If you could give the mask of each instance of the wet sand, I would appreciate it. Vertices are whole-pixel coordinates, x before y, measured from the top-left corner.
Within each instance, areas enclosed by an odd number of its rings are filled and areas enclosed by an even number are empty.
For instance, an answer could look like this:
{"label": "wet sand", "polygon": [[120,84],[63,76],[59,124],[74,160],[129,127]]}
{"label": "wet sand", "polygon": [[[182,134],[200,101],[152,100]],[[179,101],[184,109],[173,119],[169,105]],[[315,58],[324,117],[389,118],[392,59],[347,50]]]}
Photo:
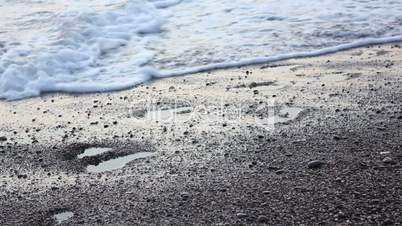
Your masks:
{"label": "wet sand", "polygon": [[[320,57],[291,60],[261,65],[216,71],[154,81],[126,91],[85,95],[49,94],[42,97],[13,102],[0,102],[0,225],[152,225],[402,225],[402,49],[399,43],[361,48]],[[145,155],[123,164],[121,168],[100,172],[88,172],[87,169],[117,158],[123,158],[138,153]],[[81,157],[85,150],[96,147],[103,151]]]}

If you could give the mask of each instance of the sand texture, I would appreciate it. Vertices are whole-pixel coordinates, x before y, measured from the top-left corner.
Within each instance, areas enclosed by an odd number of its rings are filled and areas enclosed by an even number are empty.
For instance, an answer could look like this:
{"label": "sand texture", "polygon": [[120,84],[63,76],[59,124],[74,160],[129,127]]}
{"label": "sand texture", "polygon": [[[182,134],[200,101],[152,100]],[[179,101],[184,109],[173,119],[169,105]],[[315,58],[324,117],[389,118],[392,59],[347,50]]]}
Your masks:
{"label": "sand texture", "polygon": [[[402,49],[399,43],[355,49],[326,56],[293,60],[158,80],[121,92],[84,95],[48,94],[41,97],[12,102],[0,101],[0,225],[73,225],[282,225],[402,225]],[[147,157],[136,159],[115,170],[98,173],[88,173],[86,167],[139,152],[154,153]],[[90,147],[112,148],[97,155],[76,158]],[[60,221],[59,216],[69,216]]]}

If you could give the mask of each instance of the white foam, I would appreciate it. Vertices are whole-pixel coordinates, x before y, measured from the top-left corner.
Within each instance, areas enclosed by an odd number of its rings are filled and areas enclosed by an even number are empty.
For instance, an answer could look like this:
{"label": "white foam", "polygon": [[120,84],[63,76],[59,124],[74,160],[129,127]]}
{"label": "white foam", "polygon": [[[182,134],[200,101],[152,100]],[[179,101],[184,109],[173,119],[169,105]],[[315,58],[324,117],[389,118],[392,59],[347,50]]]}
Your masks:
{"label": "white foam", "polygon": [[[40,54],[34,55],[34,48],[30,46],[20,46],[10,50],[0,56],[0,99],[14,100],[39,95],[45,92],[59,91],[64,92],[93,92],[117,90],[127,88],[150,79],[149,75],[141,72],[143,65],[153,58],[153,54],[144,48],[149,36],[160,31],[164,18],[158,13],[157,8],[165,8],[178,3],[180,1],[166,0],[159,0],[151,2],[139,1],[130,1],[123,7],[107,11],[74,11],[61,14],[56,20],[60,23],[55,32],[58,36],[53,44],[42,50]],[[111,64],[105,60],[107,54],[117,52],[131,42],[135,47],[123,66],[118,63]],[[125,76],[116,76],[116,74],[124,73],[125,65],[130,65],[130,69]]]}
{"label": "white foam", "polygon": [[[402,3],[390,0],[366,2],[347,0],[301,1],[285,0],[280,2],[252,0],[205,0],[201,1],[161,0],[109,0],[105,2],[89,0],[83,0],[75,3],[64,3],[76,5],[65,9],[60,4],[43,2],[33,3],[10,3],[5,7],[6,18],[0,24],[5,32],[0,32],[0,46],[0,99],[14,100],[39,95],[46,92],[59,92],[80,93],[113,91],[129,88],[154,78],[163,78],[220,69],[272,62],[294,58],[317,56],[369,45],[402,41],[402,17],[398,16],[402,10]],[[34,7],[31,13],[23,13],[30,9],[26,5]],[[14,7],[19,15],[12,15]]]}
{"label": "white foam", "polygon": [[159,78],[177,76],[196,73],[204,72],[214,70],[230,68],[250,65],[268,63],[285,60],[298,58],[313,57],[320,56],[324,55],[338,52],[371,45],[382,44],[397,42],[402,42],[402,35],[390,37],[380,38],[370,38],[359,40],[354,42],[312,51],[305,52],[301,52],[282,54],[277,55],[268,57],[261,57],[251,58],[233,62],[211,64],[202,66],[176,70],[163,71],[159,72],[154,72],[153,77]]}

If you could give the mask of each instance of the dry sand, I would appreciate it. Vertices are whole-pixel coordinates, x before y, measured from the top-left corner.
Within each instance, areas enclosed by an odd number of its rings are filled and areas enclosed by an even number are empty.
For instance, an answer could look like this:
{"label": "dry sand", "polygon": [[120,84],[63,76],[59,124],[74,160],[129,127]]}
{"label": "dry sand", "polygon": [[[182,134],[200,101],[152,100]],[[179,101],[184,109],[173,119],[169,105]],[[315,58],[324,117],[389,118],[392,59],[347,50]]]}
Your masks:
{"label": "dry sand", "polygon": [[[13,102],[0,102],[0,225],[51,225],[59,222],[66,225],[222,225],[228,224],[307,225],[402,225],[402,48],[398,43],[357,49],[320,57],[290,60],[262,65],[222,70],[154,81],[126,91],[86,95],[48,94],[42,97]],[[154,152],[153,156],[129,162],[121,169],[100,173],[88,173],[87,166],[138,152]],[[77,158],[88,147],[103,147],[114,149],[99,155]]]}

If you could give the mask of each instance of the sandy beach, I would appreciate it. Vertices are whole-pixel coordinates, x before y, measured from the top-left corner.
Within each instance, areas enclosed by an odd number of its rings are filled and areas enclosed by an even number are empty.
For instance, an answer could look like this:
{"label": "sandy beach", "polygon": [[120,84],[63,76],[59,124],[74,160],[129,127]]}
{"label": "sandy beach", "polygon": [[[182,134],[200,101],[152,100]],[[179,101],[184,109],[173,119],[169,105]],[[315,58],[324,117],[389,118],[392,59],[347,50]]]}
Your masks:
{"label": "sandy beach", "polygon": [[[319,57],[298,59],[156,80],[125,91],[79,95],[49,94],[40,97],[10,102],[0,101],[0,225],[253,225],[402,225],[402,49],[400,43],[360,48]],[[132,156],[130,161],[118,165],[103,166],[110,160]],[[102,153],[79,157],[89,148],[103,148]]]}

